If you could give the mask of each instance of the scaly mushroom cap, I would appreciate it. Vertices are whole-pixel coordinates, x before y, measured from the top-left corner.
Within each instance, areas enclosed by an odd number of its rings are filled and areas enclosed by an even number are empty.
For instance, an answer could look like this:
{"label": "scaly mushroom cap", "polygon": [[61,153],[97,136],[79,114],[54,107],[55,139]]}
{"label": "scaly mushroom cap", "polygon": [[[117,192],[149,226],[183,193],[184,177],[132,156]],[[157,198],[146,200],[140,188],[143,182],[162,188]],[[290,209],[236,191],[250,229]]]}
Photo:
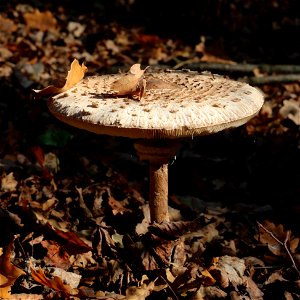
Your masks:
{"label": "scaly mushroom cap", "polygon": [[242,125],[258,113],[264,102],[263,95],[259,90],[245,83],[232,80],[216,75],[185,71],[162,71],[143,74],[146,81],[145,93],[139,102],[126,96],[116,96],[112,87],[114,82],[121,78],[122,74],[115,74],[87,77],[65,93],[57,95],[48,101],[48,106],[51,112],[59,119],[67,124],[99,134],[104,134],[134,138],[175,138],[211,134],[225,129]]}

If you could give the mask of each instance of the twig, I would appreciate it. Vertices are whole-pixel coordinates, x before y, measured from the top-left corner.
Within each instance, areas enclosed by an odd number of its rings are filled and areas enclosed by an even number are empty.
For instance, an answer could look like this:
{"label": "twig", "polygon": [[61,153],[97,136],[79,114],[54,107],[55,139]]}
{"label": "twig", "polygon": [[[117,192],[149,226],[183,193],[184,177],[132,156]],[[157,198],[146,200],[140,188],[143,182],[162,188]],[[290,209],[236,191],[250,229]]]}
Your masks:
{"label": "twig", "polygon": [[170,290],[174,296],[176,300],[180,300],[179,299],[176,294],[174,290],[172,288],[168,282],[164,277],[160,275],[159,277],[162,279],[163,279],[163,280],[167,285]]}
{"label": "twig", "polygon": [[288,230],[286,235],[285,240],[284,242],[280,241],[271,231],[264,227],[261,223],[257,222],[259,226],[260,227],[266,232],[277,242],[282,246],[284,247],[289,257],[292,262],[294,268],[300,276],[300,272],[296,265],[295,261],[289,249],[288,248],[287,244],[290,239],[290,234],[291,234],[290,230]]}
{"label": "twig", "polygon": [[260,64],[256,64],[236,63],[232,64],[222,63],[197,62],[192,63],[182,63],[179,68],[186,68],[191,70],[200,71],[222,72],[231,73],[235,73],[248,74],[252,73],[256,71],[267,73],[295,74],[300,74],[300,65],[282,65]]}
{"label": "twig", "polygon": [[300,82],[300,74],[283,74],[279,75],[270,75],[256,76],[258,77],[253,76],[243,79],[242,80],[250,84],[255,85],[271,84],[276,83],[283,83]]}

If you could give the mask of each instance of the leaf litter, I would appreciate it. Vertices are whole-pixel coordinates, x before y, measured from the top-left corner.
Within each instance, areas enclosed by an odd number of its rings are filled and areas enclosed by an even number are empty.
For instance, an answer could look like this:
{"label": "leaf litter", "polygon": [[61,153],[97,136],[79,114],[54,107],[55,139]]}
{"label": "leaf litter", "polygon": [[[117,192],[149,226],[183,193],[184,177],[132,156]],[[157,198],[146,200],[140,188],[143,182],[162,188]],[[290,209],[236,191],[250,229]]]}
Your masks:
{"label": "leaf litter", "polygon": [[[119,165],[128,158],[121,147],[113,160],[110,152],[117,142],[104,139],[99,153],[87,147],[72,160],[72,154],[62,149],[69,144],[74,145],[72,139],[76,132],[66,131],[67,141],[62,143],[46,137],[46,133],[66,130],[49,124],[51,120],[45,114],[43,103],[35,105],[25,106],[29,119],[20,118],[6,124],[7,116],[1,111],[0,125],[6,140],[0,146],[1,189],[0,215],[3,226],[0,253],[0,296],[6,299],[127,299],[135,300],[154,299],[299,299],[300,280],[299,230],[294,226],[277,222],[268,215],[269,208],[254,204],[229,203],[227,179],[212,170],[206,177],[196,178],[203,192],[191,200],[179,195],[171,195],[172,214],[170,223],[150,224],[147,197],[141,182],[140,167],[129,165],[135,170],[120,170]],[[28,88],[36,90],[38,97],[64,92],[79,82],[87,72],[104,71],[108,68],[119,69],[121,63],[131,70],[113,85],[117,96],[128,96],[141,101],[145,86],[141,65],[172,64],[178,67],[188,62],[213,61],[234,64],[233,60],[211,55],[204,39],[192,46],[183,44],[179,41],[144,33],[139,27],[129,31],[116,24],[101,28],[98,23],[83,16],[77,19],[67,18],[63,9],[55,13],[35,9],[29,5],[19,4],[0,18],[0,38],[4,47],[0,46],[0,76],[18,91],[20,100],[30,98]],[[299,146],[299,105],[300,93],[299,82],[287,84],[267,85],[260,86],[267,98],[262,111],[241,129],[241,135],[257,142],[263,151],[267,140],[274,139],[288,146],[290,141]],[[1,101],[2,107],[24,116],[24,107]],[[247,159],[250,172],[257,172],[251,160],[259,155],[254,150]],[[36,123],[45,130],[39,133],[39,147],[29,136],[37,133]],[[209,188],[213,199],[222,194],[223,203],[207,200],[205,193]],[[238,183],[243,191],[252,183],[246,180]],[[94,40],[97,31],[104,31],[103,38]],[[22,145],[21,135],[30,142],[30,147]],[[191,158],[191,153],[185,151],[186,158]],[[214,162],[213,154],[209,153],[208,158]],[[60,80],[68,70],[67,78]],[[159,87],[161,83],[148,83]],[[28,133],[21,132],[24,125]],[[300,179],[296,173],[294,181]],[[265,164],[265,158],[258,162]],[[132,51],[132,47],[140,50]]]}

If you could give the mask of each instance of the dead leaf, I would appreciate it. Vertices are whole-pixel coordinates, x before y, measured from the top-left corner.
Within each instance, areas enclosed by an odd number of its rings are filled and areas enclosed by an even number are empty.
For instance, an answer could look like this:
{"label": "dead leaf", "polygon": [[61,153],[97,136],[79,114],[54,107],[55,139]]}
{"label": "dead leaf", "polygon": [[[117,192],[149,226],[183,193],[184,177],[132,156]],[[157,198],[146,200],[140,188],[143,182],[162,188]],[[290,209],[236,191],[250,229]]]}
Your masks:
{"label": "dead leaf", "polygon": [[87,67],[86,67],[83,62],[81,66],[76,58],[75,58],[71,64],[71,65],[70,69],[66,78],[66,81],[63,87],[57,87],[53,85],[51,85],[41,90],[34,90],[34,91],[37,95],[38,98],[47,95],[59,94],[68,90],[74,86],[80,81],[83,79],[84,75],[87,71]]}
{"label": "dead leaf", "polygon": [[11,19],[3,17],[4,16],[0,15],[0,32],[3,32],[9,34],[17,30],[17,26],[16,25]]}
{"label": "dead leaf", "polygon": [[111,86],[111,88],[116,96],[129,96],[135,99],[141,100],[142,96],[143,96],[146,85],[146,81],[143,78],[144,73],[147,69],[149,67],[147,67],[143,70],[140,69],[141,64],[136,64],[132,65],[128,73],[124,75],[119,79],[113,82]]}
{"label": "dead leaf", "polygon": [[197,291],[193,298],[193,300],[203,300],[208,299],[225,298],[227,295],[228,294],[217,287],[213,286],[207,286],[209,287],[203,286],[201,286]]}
{"label": "dead leaf", "polygon": [[213,265],[209,268],[209,272],[215,277],[213,278],[218,277],[221,286],[224,288],[228,287],[231,284],[235,287],[239,285],[245,284],[245,280],[244,273],[246,269],[245,262],[244,260],[237,257],[233,257],[225,255],[226,256],[219,257],[215,257]]}
{"label": "dead leaf", "polygon": [[94,231],[93,236],[93,243],[96,247],[98,256],[101,256],[113,253],[116,253],[116,246],[111,233],[109,232],[113,229],[107,226],[98,226],[96,230]]}
{"label": "dead leaf", "polygon": [[122,201],[118,201],[116,200],[111,196],[110,195],[108,202],[108,203],[112,209],[113,216],[114,215],[120,214],[122,215],[126,212],[130,212],[132,211],[124,206],[128,204],[128,200],[126,199]]}
{"label": "dead leaf", "polygon": [[63,247],[62,247],[57,243],[58,242],[45,240],[41,242],[42,246],[47,249],[47,254],[44,258],[45,264],[53,266],[66,270],[71,266],[69,259],[69,255],[66,252]]}
{"label": "dead leaf", "polygon": [[[74,254],[84,253],[89,251],[93,249],[79,237],[77,233],[70,231],[65,231],[67,232],[57,229],[53,228],[53,229],[58,236],[62,238],[67,242],[63,245],[64,249],[67,253],[71,255]],[[52,227],[49,223],[48,225],[50,229]]]}
{"label": "dead leaf", "polygon": [[249,277],[247,277],[246,282],[246,289],[249,295],[251,300],[263,300],[264,293],[260,290],[254,281]]}
{"label": "dead leaf", "polygon": [[24,13],[23,17],[24,17],[26,24],[26,26],[28,30],[33,29],[37,29],[41,31],[45,31],[56,32],[57,21],[51,12],[49,11],[40,12],[37,8],[34,12],[30,12]]}
{"label": "dead leaf", "polygon": [[5,192],[11,192],[15,191],[18,184],[14,177],[13,172],[12,172],[7,175],[4,176],[1,180],[1,190]]}
{"label": "dead leaf", "polygon": [[283,118],[287,118],[293,121],[296,125],[300,125],[300,102],[293,99],[288,99],[290,100],[284,100],[283,103],[284,103],[282,107],[280,108],[279,113]]}
{"label": "dead leaf", "polygon": [[287,248],[293,253],[294,253],[299,243],[299,238],[292,237],[290,231],[285,230],[282,224],[276,225],[273,222],[265,221],[259,228],[259,235],[255,238],[262,243],[267,245],[269,250],[275,255],[280,256],[286,254],[286,250],[283,245],[286,244]]}
{"label": "dead leaf", "polygon": [[44,298],[44,296],[43,295],[35,294],[27,294],[24,293],[20,294],[11,294],[9,298],[11,300],[43,300]]}
{"label": "dead leaf", "polygon": [[144,283],[139,287],[135,287],[133,286],[126,289],[126,297],[122,299],[127,300],[144,300],[149,296],[151,292],[154,288],[154,282],[150,282],[148,285]]}
{"label": "dead leaf", "polygon": [[68,284],[71,288],[76,289],[78,286],[82,277],[82,276],[73,272],[68,272],[63,269],[59,268],[54,268],[54,271],[52,272],[52,276],[58,276],[64,283]]}
{"label": "dead leaf", "polygon": [[0,255],[0,297],[7,299],[11,297],[10,291],[11,287],[14,283],[16,279],[22,275],[26,274],[24,271],[17,267],[11,262],[15,254],[14,253],[14,243],[15,239],[13,239],[8,246],[4,249],[4,253]]}
{"label": "dead leaf", "polygon": [[51,279],[47,278],[43,270],[40,268],[36,271],[33,265],[31,260],[29,263],[32,278],[37,282],[43,285],[56,291],[58,291],[63,293],[67,295],[75,295],[79,292],[77,290],[72,288],[70,285],[64,284],[61,278],[57,276],[55,276]]}

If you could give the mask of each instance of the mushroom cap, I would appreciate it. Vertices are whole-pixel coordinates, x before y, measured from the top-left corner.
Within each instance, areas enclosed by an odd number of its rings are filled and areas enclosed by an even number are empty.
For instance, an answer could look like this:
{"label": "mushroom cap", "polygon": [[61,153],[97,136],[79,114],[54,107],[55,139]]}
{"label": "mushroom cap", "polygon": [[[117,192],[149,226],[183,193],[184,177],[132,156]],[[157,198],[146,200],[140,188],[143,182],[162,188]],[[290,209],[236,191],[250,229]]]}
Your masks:
{"label": "mushroom cap", "polygon": [[59,94],[48,100],[48,106],[51,112],[60,120],[70,125],[99,134],[137,138],[177,138],[211,134],[226,129],[242,125],[258,113],[265,101],[261,91],[247,84],[217,75],[187,71],[164,71],[146,73],[143,78],[147,81],[144,95],[140,101],[131,98],[127,96],[116,97],[111,85],[123,75],[119,74],[113,74],[87,77],[65,93]]}

